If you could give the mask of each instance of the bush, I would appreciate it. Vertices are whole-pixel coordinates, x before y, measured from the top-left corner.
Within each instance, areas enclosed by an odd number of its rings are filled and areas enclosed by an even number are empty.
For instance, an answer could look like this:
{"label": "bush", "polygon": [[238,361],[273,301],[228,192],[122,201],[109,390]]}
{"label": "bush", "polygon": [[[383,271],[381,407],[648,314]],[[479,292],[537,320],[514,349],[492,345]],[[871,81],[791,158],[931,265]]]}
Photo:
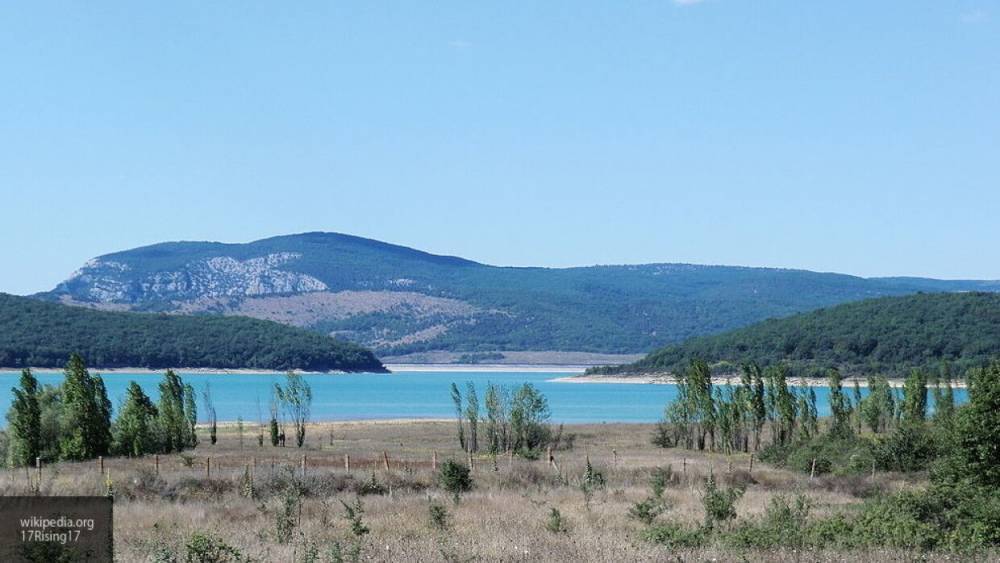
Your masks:
{"label": "bush", "polygon": [[243,555],[240,551],[214,536],[196,531],[187,542],[185,559],[186,563],[240,563],[252,561],[249,557]]}
{"label": "bush", "polygon": [[919,471],[926,468],[928,464],[938,457],[940,449],[933,434],[922,425],[914,424],[904,424],[887,436],[875,443],[872,448],[873,454],[877,467],[882,470],[906,472]]}
{"label": "bush", "polygon": [[453,460],[448,460],[443,463],[438,476],[438,480],[443,489],[451,493],[457,503],[461,493],[471,490],[473,484],[470,473],[470,468]]}
{"label": "bush", "polygon": [[690,529],[675,523],[667,523],[651,527],[644,532],[644,538],[648,540],[665,546],[671,548],[696,548],[705,544],[708,537],[707,530],[700,528]]}
{"label": "bush", "polygon": [[666,511],[666,504],[658,496],[652,496],[634,504],[629,509],[628,516],[639,521],[648,526],[652,524],[659,515]]}
{"label": "bush", "polygon": [[713,475],[709,475],[702,498],[702,502],[705,512],[705,527],[710,530],[718,523],[736,519],[735,503],[744,493],[743,488],[734,488],[718,489]]}
{"label": "bush", "polygon": [[568,532],[568,527],[559,510],[555,508],[551,508],[546,523],[546,529],[553,533],[564,533]]}
{"label": "bush", "polygon": [[432,527],[440,531],[446,531],[449,526],[449,515],[447,509],[441,503],[431,502],[429,506],[429,516]]}
{"label": "bush", "polygon": [[815,460],[815,475],[831,473],[838,475],[845,475],[865,472],[870,470],[873,458],[871,442],[853,435],[839,436],[824,434],[808,439],[802,439],[794,443],[782,446],[769,446],[760,451],[760,461],[810,474],[813,469],[813,460]]}

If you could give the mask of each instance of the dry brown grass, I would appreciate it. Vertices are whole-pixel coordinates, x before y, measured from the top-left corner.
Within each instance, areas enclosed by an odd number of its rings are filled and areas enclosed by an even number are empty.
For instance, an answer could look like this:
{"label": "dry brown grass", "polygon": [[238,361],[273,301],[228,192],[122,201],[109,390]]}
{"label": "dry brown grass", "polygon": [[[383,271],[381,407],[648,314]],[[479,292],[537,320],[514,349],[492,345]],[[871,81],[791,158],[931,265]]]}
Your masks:
{"label": "dry brown grass", "polygon": [[[318,548],[321,562],[334,542],[340,542],[346,551],[353,541],[339,501],[352,502],[373,474],[386,493],[361,496],[370,533],[362,539],[362,560],[377,561],[834,561],[857,560],[910,561],[914,555],[895,551],[851,553],[778,551],[741,553],[714,547],[688,551],[672,550],[641,540],[642,525],[627,516],[629,506],[649,495],[649,475],[655,467],[672,466],[676,478],[664,494],[671,508],[661,519],[697,523],[704,518],[699,496],[704,479],[711,470],[723,482],[744,483],[748,489],[736,508],[741,519],[756,519],[774,495],[800,492],[812,498],[817,515],[829,514],[862,501],[857,495],[874,488],[896,488],[903,483],[881,475],[877,483],[829,478],[815,479],[756,463],[752,475],[747,473],[749,457],[658,449],[649,444],[651,425],[613,424],[567,426],[565,432],[577,434],[574,449],[555,451],[558,472],[543,461],[502,458],[476,457],[475,488],[456,505],[436,484],[431,465],[432,451],[441,459],[466,459],[455,443],[453,422],[346,422],[310,426],[305,449],[258,447],[255,431],[246,431],[242,450],[234,426],[221,427],[219,444],[211,447],[203,434],[202,445],[187,454],[160,456],[160,475],[154,473],[154,458],[104,460],[115,488],[116,557],[122,561],[153,561],[158,553],[175,553],[182,561],[185,541],[196,531],[209,531],[259,561],[302,561],[310,545]],[[43,468],[41,494],[103,494],[105,485],[96,462],[58,464]],[[290,543],[276,542],[276,515],[289,484],[302,491],[301,514]],[[579,486],[587,457],[607,480],[607,487],[587,497]],[[2,472],[0,491],[9,495],[29,492],[24,469]],[[436,530],[429,521],[429,504],[433,501],[446,505],[452,526],[446,531]],[[551,507],[559,510],[570,527],[566,533],[552,533],[544,527]],[[255,499],[241,496],[241,478],[256,458]],[[300,476],[302,454],[308,456],[305,480]],[[345,454],[351,456],[352,470],[349,475],[343,467]],[[382,452],[389,453],[390,471],[384,471]],[[213,476],[206,479],[206,461],[210,456]]]}

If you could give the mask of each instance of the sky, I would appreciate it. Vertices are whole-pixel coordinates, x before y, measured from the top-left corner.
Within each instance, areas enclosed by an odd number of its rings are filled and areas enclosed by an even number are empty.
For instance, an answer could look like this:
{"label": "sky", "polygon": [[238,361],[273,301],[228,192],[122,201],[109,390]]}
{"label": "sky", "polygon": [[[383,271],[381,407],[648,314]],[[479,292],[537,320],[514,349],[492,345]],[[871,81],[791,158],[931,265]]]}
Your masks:
{"label": "sky", "polygon": [[93,256],[167,240],[249,241],[274,235],[319,230],[354,234],[493,264],[554,266],[665,262],[787,267],[858,274],[1000,279],[1000,0],[788,1],[662,0],[625,2],[5,2],[0,7],[0,291],[22,294],[48,290]]}

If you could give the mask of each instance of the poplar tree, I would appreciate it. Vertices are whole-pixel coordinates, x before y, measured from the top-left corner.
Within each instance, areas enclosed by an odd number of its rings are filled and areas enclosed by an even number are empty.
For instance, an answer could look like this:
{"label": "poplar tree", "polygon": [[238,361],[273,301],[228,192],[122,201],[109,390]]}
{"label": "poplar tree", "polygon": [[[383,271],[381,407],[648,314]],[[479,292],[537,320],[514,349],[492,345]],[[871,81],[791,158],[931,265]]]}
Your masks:
{"label": "poplar tree", "polygon": [[456,413],[457,425],[457,433],[458,439],[461,449],[466,450],[466,442],[463,421],[463,413],[461,392],[456,384],[452,381],[451,388],[451,396]]}
{"label": "poplar tree", "polygon": [[160,396],[158,404],[158,411],[157,424],[163,449],[166,453],[180,451],[188,445],[188,433],[187,422],[184,411],[184,389],[180,378],[171,370],[167,370],[163,380],[159,385]]}
{"label": "poplar tree", "polygon": [[468,451],[473,452],[478,452],[478,431],[479,405],[477,393],[473,382],[469,381],[466,386],[466,403],[465,414],[469,424]]}
{"label": "poplar tree", "polygon": [[197,421],[197,411],[195,391],[192,385],[188,384],[184,384],[183,388],[184,398],[184,412],[187,424],[187,428],[188,447],[195,447],[197,443],[196,427]]}
{"label": "poplar tree", "polygon": [[832,419],[830,429],[830,434],[837,437],[847,437],[851,434],[850,417],[851,412],[850,403],[843,391],[842,382],[842,377],[839,371],[835,369],[831,369],[828,373],[829,397],[829,402]]}
{"label": "poplar tree", "polygon": [[159,450],[159,446],[155,432],[155,422],[157,410],[150,399],[136,382],[132,381],[127,388],[126,397],[115,424],[114,439],[114,450],[120,455],[142,456]]}
{"label": "poplar tree", "polygon": [[904,394],[901,412],[901,418],[903,423],[914,424],[924,422],[926,417],[927,401],[927,376],[922,370],[913,370],[904,382]]}
{"label": "poplar tree", "polygon": [[72,354],[65,370],[65,380],[62,387],[63,413],[61,424],[60,457],[67,460],[83,460],[106,454],[110,439],[110,415],[111,407],[104,390],[103,382],[98,378],[91,377],[82,358],[77,354]]}
{"label": "poplar tree", "polygon": [[38,382],[30,369],[23,369],[20,378],[20,388],[13,388],[14,399],[7,417],[10,430],[9,463],[13,466],[27,465],[33,463],[37,457],[41,457],[41,410],[38,399],[39,389]]}

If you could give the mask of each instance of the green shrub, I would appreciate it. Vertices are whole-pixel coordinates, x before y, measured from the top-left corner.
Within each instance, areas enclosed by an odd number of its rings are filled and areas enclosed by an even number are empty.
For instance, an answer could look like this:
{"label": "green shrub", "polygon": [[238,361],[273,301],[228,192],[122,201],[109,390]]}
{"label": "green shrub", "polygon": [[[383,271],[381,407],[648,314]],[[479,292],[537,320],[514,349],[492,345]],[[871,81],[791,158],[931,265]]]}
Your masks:
{"label": "green shrub", "polygon": [[632,505],[629,509],[628,516],[639,521],[648,526],[652,524],[659,515],[666,511],[667,507],[663,500],[656,496],[652,496]]}
{"label": "green shrub", "polygon": [[429,506],[429,515],[431,526],[440,531],[446,531],[449,527],[449,515],[447,510],[444,505],[436,502],[431,502]]}
{"label": "green shrub", "polygon": [[729,487],[725,489],[719,489],[716,484],[714,476],[710,475],[706,483],[702,498],[702,502],[705,512],[705,527],[710,530],[714,528],[716,524],[736,519],[735,503],[744,494],[744,489],[739,487]]}
{"label": "green shrub", "polygon": [[360,538],[369,533],[370,531],[363,521],[363,515],[364,511],[360,498],[356,498],[354,504],[350,505],[341,500],[341,502],[345,509],[344,519],[348,521],[352,533],[356,538]]}
{"label": "green shrub", "polygon": [[669,465],[665,468],[657,467],[653,469],[650,478],[650,486],[654,497],[658,498],[662,498],[665,487],[674,481],[674,475],[672,470],[672,466]]}
{"label": "green shrub", "polygon": [[885,437],[875,442],[872,449],[876,465],[881,470],[908,472],[919,471],[926,468],[929,464],[938,457],[940,449],[933,433],[920,424],[904,424]]}
{"label": "green shrub", "polygon": [[706,544],[709,535],[707,530],[700,528],[688,528],[676,523],[666,523],[651,527],[644,532],[643,536],[646,540],[661,544],[670,548],[696,548]]}
{"label": "green shrub", "polygon": [[252,561],[249,557],[243,555],[240,551],[214,536],[200,532],[195,532],[186,543],[185,563],[240,563]]}
{"label": "green shrub", "polygon": [[471,490],[473,484],[469,467],[452,460],[448,460],[443,463],[438,475],[438,480],[443,489],[451,493],[457,503],[461,493]]}
{"label": "green shrub", "polygon": [[568,526],[560,511],[555,508],[551,508],[546,523],[546,529],[553,533],[564,533],[568,532]]}

